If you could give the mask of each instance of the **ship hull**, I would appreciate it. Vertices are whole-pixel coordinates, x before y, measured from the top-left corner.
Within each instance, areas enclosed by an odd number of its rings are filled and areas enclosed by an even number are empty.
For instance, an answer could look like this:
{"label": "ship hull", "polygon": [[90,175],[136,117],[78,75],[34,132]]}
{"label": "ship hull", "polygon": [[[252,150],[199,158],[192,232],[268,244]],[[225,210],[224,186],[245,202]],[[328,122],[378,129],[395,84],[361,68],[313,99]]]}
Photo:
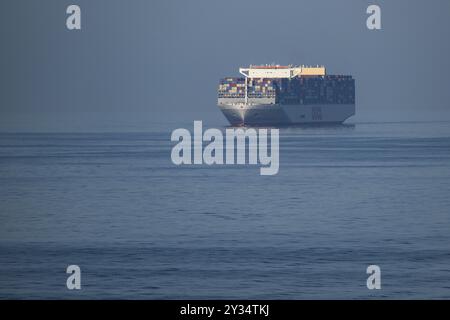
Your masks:
{"label": "ship hull", "polygon": [[355,114],[355,104],[332,104],[296,105],[266,104],[253,105],[237,104],[218,104],[220,109],[232,126],[252,125],[257,126],[288,125],[305,124],[337,124],[342,123],[347,119]]}

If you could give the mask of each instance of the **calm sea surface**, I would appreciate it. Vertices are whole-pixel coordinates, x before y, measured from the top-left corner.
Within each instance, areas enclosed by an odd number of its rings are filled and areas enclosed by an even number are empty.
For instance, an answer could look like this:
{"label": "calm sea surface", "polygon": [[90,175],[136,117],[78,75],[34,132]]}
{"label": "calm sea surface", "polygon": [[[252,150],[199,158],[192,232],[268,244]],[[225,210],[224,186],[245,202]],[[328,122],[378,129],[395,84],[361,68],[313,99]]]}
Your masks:
{"label": "calm sea surface", "polygon": [[[450,298],[450,122],[431,123],[359,123],[354,125],[320,128],[285,128],[280,131],[280,170],[277,176],[260,176],[258,166],[174,166],[171,161],[171,131],[181,126],[170,125],[144,133],[0,133],[0,298],[118,298],[157,299],[250,298],[254,299],[359,298]],[[82,272],[82,291],[66,290],[66,266],[78,264]],[[371,264],[380,265],[382,275],[382,289],[374,292],[366,288],[366,267]],[[192,122],[183,126],[192,131]]]}

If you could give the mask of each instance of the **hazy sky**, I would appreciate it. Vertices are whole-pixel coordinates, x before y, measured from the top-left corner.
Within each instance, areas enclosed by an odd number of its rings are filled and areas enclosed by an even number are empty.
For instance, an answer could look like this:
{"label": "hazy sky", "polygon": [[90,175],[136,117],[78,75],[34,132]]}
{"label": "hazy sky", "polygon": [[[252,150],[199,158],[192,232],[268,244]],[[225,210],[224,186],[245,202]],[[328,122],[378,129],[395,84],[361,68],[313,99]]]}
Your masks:
{"label": "hazy sky", "polygon": [[[201,119],[208,123],[228,124],[216,106],[216,94],[218,79],[225,76],[238,76],[238,67],[258,63],[303,64],[325,64],[329,73],[353,74],[357,84],[357,115],[351,121],[380,121],[450,119],[450,0],[401,0],[379,1],[351,0],[257,0],[253,1],[233,0],[182,0],[140,1],[101,0],[41,1],[1,0],[0,5],[1,62],[0,131],[67,130],[78,129],[90,131],[106,127],[120,130],[132,127],[145,130],[165,121],[178,123]],[[369,4],[379,4],[382,10],[382,31],[371,31],[366,28],[366,9]],[[66,30],[66,9],[69,4],[79,4],[82,11],[82,31]]]}

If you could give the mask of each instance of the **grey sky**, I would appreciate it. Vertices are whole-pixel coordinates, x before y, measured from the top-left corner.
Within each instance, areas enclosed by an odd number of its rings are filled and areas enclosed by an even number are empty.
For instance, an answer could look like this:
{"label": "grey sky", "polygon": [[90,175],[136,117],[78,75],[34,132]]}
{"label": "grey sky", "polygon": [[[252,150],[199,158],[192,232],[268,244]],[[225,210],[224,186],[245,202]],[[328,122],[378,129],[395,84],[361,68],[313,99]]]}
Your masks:
{"label": "grey sky", "polygon": [[[450,0],[417,1],[398,0],[384,1],[342,0],[269,0],[247,1],[237,0],[217,1],[213,0],[123,1],[113,0],[81,1],[44,0],[40,1],[4,0],[0,3],[1,52],[0,131],[71,130],[74,123],[83,130],[90,131],[115,122],[118,130],[133,126],[145,130],[160,122],[188,122],[195,120],[221,124],[228,124],[216,106],[216,90],[219,77],[238,75],[237,68],[251,63],[310,64],[325,64],[329,73],[353,74],[357,82],[357,115],[351,121],[380,121],[450,119],[449,105],[450,99]],[[65,9],[71,3],[80,5],[82,12],[82,31],[67,31]],[[379,4],[382,10],[382,31],[369,31],[366,27],[366,9],[369,4]]]}

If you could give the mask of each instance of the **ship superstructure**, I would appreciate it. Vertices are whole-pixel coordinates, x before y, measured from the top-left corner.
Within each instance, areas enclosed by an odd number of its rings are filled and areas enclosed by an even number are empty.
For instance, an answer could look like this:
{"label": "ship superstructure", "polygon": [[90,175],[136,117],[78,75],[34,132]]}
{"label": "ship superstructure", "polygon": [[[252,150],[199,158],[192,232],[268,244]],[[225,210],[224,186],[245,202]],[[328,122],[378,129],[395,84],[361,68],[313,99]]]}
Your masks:
{"label": "ship superstructure", "polygon": [[264,65],[252,66],[245,68],[240,68],[239,71],[242,77],[232,77],[221,79],[218,91],[218,106],[232,125],[283,125],[307,123],[342,123],[348,118],[355,114],[355,81],[351,75],[327,75],[325,66],[296,66]]}

